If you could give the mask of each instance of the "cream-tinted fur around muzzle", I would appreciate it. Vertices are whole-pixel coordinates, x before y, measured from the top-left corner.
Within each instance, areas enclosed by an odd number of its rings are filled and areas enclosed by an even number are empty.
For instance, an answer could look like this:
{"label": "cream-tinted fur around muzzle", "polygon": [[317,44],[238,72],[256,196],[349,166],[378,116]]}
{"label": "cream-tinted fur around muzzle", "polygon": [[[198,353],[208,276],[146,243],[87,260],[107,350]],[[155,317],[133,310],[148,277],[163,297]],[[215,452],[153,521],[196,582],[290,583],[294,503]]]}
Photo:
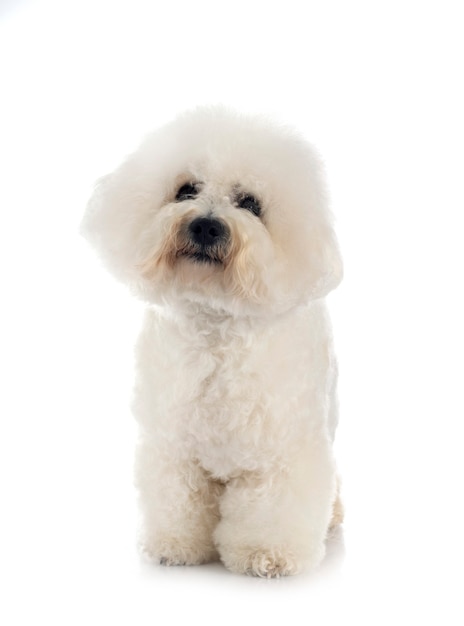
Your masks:
{"label": "cream-tinted fur around muzzle", "polygon": [[83,233],[94,244],[110,271],[147,303],[145,322],[138,342],[134,411],[140,427],[136,475],[143,519],[142,544],[146,553],[164,564],[196,564],[220,558],[230,570],[264,576],[292,574],[322,561],[328,528],[342,519],[332,447],[337,420],[336,365],[324,296],[341,281],[341,262],[327,207],[321,166],[312,149],[295,133],[258,117],[241,116],[221,108],[202,108],[185,114],[151,135],[115,172],[99,180],[83,221]]}

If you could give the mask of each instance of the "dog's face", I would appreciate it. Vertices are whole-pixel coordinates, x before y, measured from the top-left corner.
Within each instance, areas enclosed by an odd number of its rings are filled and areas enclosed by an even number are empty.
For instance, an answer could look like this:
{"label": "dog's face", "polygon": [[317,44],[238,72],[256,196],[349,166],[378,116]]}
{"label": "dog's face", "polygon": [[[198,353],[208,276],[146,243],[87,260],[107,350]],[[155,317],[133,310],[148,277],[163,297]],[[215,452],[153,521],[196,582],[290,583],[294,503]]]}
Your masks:
{"label": "dog's face", "polygon": [[341,263],[326,204],[319,163],[309,146],[287,130],[275,127],[260,118],[238,116],[219,109],[200,109],[182,117],[148,137],[139,149],[116,170],[98,184],[83,222],[84,233],[95,243],[112,271],[144,298],[153,303],[166,302],[176,305],[195,302],[216,310],[236,314],[256,314],[282,311],[313,298],[321,297],[337,285],[341,277]]}

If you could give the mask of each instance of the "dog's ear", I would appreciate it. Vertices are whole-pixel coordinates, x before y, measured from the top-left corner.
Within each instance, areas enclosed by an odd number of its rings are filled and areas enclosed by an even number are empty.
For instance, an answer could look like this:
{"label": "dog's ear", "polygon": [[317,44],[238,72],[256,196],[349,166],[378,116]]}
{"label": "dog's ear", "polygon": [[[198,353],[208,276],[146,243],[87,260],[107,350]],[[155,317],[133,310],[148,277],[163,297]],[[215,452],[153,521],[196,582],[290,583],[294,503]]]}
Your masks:
{"label": "dog's ear", "polygon": [[86,209],[80,225],[80,234],[95,247],[96,250],[101,252],[104,247],[105,233],[102,222],[102,216],[106,211],[103,210],[103,205],[105,205],[105,194],[111,174],[102,177],[96,181],[90,197],[87,203]]}
{"label": "dog's ear", "polygon": [[325,296],[331,291],[336,288],[343,278],[343,265],[337,239],[334,232],[333,228],[328,219],[322,219],[317,225],[313,225],[310,235],[310,239],[307,251],[307,263],[309,290],[311,299],[317,299]]}
{"label": "dog's ear", "polygon": [[89,241],[98,253],[107,269],[117,278],[126,284],[131,286],[141,278],[138,267],[140,250],[140,240],[150,214],[150,208],[155,200],[153,190],[146,187],[128,160],[112,173],[103,177],[97,181],[85,212],[80,229],[82,236]]}
{"label": "dog's ear", "polygon": [[120,278],[123,264],[122,253],[122,239],[124,235],[121,212],[121,200],[116,197],[114,191],[117,173],[111,173],[96,181],[92,194],[88,202],[80,227],[80,233],[93,247],[100,257],[107,268]]}

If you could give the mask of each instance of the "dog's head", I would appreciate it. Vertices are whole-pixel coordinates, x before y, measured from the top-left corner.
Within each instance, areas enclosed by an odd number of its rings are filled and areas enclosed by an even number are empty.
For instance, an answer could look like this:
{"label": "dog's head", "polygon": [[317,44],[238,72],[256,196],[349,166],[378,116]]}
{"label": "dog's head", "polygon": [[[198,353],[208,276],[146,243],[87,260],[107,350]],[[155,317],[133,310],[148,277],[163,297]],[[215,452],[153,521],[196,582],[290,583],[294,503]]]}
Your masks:
{"label": "dog's head", "polygon": [[83,233],[97,248],[112,272],[145,299],[152,303],[169,302],[175,304],[196,302],[214,309],[235,314],[283,311],[308,300],[323,297],[341,280],[342,266],[328,210],[320,163],[311,148],[291,131],[273,125],[262,118],[241,116],[219,108],[207,108],[188,113],[147,137],[140,147],[114,172],[98,182],[83,221]]}

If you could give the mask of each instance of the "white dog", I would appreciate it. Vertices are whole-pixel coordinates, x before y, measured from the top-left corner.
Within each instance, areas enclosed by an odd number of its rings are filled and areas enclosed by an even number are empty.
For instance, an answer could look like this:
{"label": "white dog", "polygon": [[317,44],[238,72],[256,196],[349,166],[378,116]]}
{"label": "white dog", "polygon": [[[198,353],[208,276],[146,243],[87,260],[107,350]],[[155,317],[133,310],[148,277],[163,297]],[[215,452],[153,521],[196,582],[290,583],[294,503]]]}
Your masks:
{"label": "white dog", "polygon": [[335,391],[336,371],[329,320],[323,298],[341,280],[342,266],[326,203],[320,163],[311,148],[293,132],[258,117],[245,117],[220,108],[204,108],[188,113],[150,135],[118,169],[98,183],[83,222],[84,235],[95,245],[109,269],[149,305],[137,350],[138,368],[133,409],[141,429],[136,471],[143,518],[143,547],[150,556],[163,564],[198,564],[220,558],[230,570],[268,577],[292,574],[322,561],[328,529],[342,519],[332,447],[337,418]]}

